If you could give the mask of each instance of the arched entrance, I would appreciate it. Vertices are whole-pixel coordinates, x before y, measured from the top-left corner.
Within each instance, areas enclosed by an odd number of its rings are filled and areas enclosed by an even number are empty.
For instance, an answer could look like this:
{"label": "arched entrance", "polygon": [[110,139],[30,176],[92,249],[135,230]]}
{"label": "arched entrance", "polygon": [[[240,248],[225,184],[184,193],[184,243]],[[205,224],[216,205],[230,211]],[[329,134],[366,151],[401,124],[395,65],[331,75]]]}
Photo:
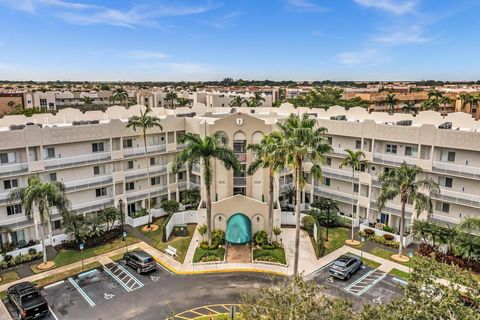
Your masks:
{"label": "arched entrance", "polygon": [[229,218],[227,223],[226,234],[226,241],[231,244],[245,244],[251,242],[252,238],[251,226],[251,222],[249,218],[245,215],[241,213],[236,213]]}

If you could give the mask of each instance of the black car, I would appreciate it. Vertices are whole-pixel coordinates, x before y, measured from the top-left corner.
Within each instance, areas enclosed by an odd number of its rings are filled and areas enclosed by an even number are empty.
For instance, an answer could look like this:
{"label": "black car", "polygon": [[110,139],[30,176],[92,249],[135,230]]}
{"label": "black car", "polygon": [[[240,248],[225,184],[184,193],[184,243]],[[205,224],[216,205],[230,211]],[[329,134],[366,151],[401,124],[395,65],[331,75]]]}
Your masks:
{"label": "black car", "polygon": [[156,269],[156,261],[147,253],[143,251],[134,251],[124,254],[123,260],[125,264],[130,266],[135,269],[136,269],[137,273],[143,273],[151,271]]}
{"label": "black car", "polygon": [[350,279],[351,275],[357,271],[362,268],[363,262],[358,258],[344,255],[335,260],[329,269],[329,273],[334,277],[346,280]]}
{"label": "black car", "polygon": [[37,319],[42,317],[49,313],[49,308],[47,302],[44,297],[40,294],[39,290],[30,282],[22,282],[7,288],[7,296],[9,300],[15,307],[19,313],[19,319]]}

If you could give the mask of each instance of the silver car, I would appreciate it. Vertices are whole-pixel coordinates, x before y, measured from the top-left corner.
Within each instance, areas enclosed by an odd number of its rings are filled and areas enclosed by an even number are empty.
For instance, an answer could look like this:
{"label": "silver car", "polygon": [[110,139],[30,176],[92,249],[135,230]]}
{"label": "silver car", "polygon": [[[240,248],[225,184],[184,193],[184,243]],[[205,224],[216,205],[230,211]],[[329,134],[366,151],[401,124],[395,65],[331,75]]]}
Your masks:
{"label": "silver car", "polygon": [[333,276],[337,278],[345,280],[350,280],[351,275],[358,271],[362,267],[363,263],[359,258],[343,255],[336,260],[331,266],[328,272]]}

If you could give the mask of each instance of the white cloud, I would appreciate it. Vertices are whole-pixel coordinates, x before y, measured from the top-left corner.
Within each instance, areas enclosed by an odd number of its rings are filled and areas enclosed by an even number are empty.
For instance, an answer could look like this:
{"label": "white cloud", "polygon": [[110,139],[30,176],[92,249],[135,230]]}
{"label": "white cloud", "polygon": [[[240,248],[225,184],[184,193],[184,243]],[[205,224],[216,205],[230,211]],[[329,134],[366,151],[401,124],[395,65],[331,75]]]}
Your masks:
{"label": "white cloud", "polygon": [[142,60],[161,59],[166,59],[168,56],[162,52],[146,50],[130,50],[132,51],[127,51],[125,54],[126,57],[136,59]]}
{"label": "white cloud", "polygon": [[241,13],[235,11],[230,13],[229,13],[217,18],[215,18],[211,20],[202,20],[201,22],[211,26],[218,29],[224,29],[233,23],[234,21],[240,14]]}
{"label": "white cloud", "polygon": [[127,10],[123,10],[99,5],[76,2],[72,2],[57,0],[0,0],[0,4],[16,10],[27,12],[33,14],[37,14],[43,9],[42,13],[52,15],[73,24],[87,25],[100,24],[133,28],[139,26],[158,26],[157,21],[158,18],[168,16],[181,16],[198,14],[203,13],[215,8],[216,6],[210,4],[202,5],[180,6],[169,4],[158,3],[154,6],[136,5]]}
{"label": "white cloud", "polygon": [[316,30],[315,30],[311,32],[311,35],[315,37],[321,37],[325,35],[323,32]]}
{"label": "white cloud", "polygon": [[289,8],[294,10],[308,12],[323,12],[328,11],[328,9],[319,5],[312,0],[286,0],[286,3]]}
{"label": "white cloud", "polygon": [[388,45],[416,44],[429,42],[435,39],[437,37],[425,37],[422,33],[422,29],[417,26],[413,26],[405,30],[387,33],[382,35],[380,35],[374,38],[374,41]]}
{"label": "white cloud", "polygon": [[379,65],[384,63],[388,61],[388,59],[385,55],[380,53],[377,49],[371,48],[357,51],[349,51],[337,54],[337,58],[341,63],[349,65],[358,65],[362,64],[373,65]]}
{"label": "white cloud", "polygon": [[400,15],[414,11],[417,5],[417,0],[352,0],[356,3],[362,6],[369,8],[373,8],[383,10],[395,14]]}

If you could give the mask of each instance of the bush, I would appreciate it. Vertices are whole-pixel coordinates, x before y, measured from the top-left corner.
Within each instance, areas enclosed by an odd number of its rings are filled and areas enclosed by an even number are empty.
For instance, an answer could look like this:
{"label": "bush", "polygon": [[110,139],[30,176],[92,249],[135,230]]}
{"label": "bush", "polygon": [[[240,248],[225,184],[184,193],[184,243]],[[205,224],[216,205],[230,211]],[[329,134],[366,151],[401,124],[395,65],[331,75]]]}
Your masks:
{"label": "bush", "polygon": [[384,234],[383,236],[385,240],[390,241],[394,240],[394,236],[390,234]]}
{"label": "bush", "polygon": [[203,249],[202,247],[198,247],[200,248],[197,248],[194,254],[193,261],[194,263],[201,262],[216,261],[220,261],[224,259],[225,252],[225,248],[209,249]]}
{"label": "bush", "polygon": [[212,231],[211,235],[212,241],[212,245],[215,244],[216,244],[218,248],[218,245],[223,245],[225,242],[225,232],[219,229],[216,229]]}
{"label": "bush", "polygon": [[270,250],[262,249],[255,249],[253,252],[253,259],[259,261],[263,261],[276,262],[284,264],[286,264],[285,252],[284,252],[283,248],[278,248]]}
{"label": "bush", "polygon": [[336,226],[339,227],[351,228],[351,225],[352,221],[350,219],[340,216],[339,215]]}
{"label": "bush", "polygon": [[204,250],[208,250],[209,249],[209,245],[207,241],[203,241],[202,243],[201,241],[200,248]]}
{"label": "bush", "polygon": [[279,247],[278,243],[275,242],[271,244],[265,243],[262,245],[262,249],[270,250],[275,249]]}
{"label": "bush", "polygon": [[303,226],[308,233],[309,235],[313,235],[314,226],[315,222],[315,218],[312,216],[305,216],[302,220],[302,222]]}
{"label": "bush", "polygon": [[30,248],[28,251],[29,254],[32,255],[36,254],[37,252],[38,251],[34,248]]}
{"label": "bush", "polygon": [[41,253],[28,254],[16,256],[14,257],[10,255],[6,255],[4,258],[4,261],[0,262],[0,269],[4,269],[19,265],[25,263],[26,263],[39,259],[44,255],[40,252]]}
{"label": "bush", "polygon": [[375,234],[374,230],[367,228],[363,230],[366,235],[367,236],[371,236]]}
{"label": "bush", "polygon": [[387,232],[394,233],[394,231],[393,227],[386,225],[385,224],[382,229]]}
{"label": "bush", "polygon": [[166,200],[162,202],[161,207],[167,214],[171,215],[179,211],[179,203],[175,200]]}
{"label": "bush", "polygon": [[257,232],[254,235],[254,240],[256,244],[261,246],[267,243],[268,241],[268,235],[266,231],[262,230]]}
{"label": "bush", "polygon": [[133,213],[135,219],[136,218],[142,217],[148,215],[148,211],[144,208],[142,208],[137,211]]}
{"label": "bush", "polygon": [[4,257],[4,261],[8,263],[9,262],[12,260],[13,256],[11,255],[5,255]]}

